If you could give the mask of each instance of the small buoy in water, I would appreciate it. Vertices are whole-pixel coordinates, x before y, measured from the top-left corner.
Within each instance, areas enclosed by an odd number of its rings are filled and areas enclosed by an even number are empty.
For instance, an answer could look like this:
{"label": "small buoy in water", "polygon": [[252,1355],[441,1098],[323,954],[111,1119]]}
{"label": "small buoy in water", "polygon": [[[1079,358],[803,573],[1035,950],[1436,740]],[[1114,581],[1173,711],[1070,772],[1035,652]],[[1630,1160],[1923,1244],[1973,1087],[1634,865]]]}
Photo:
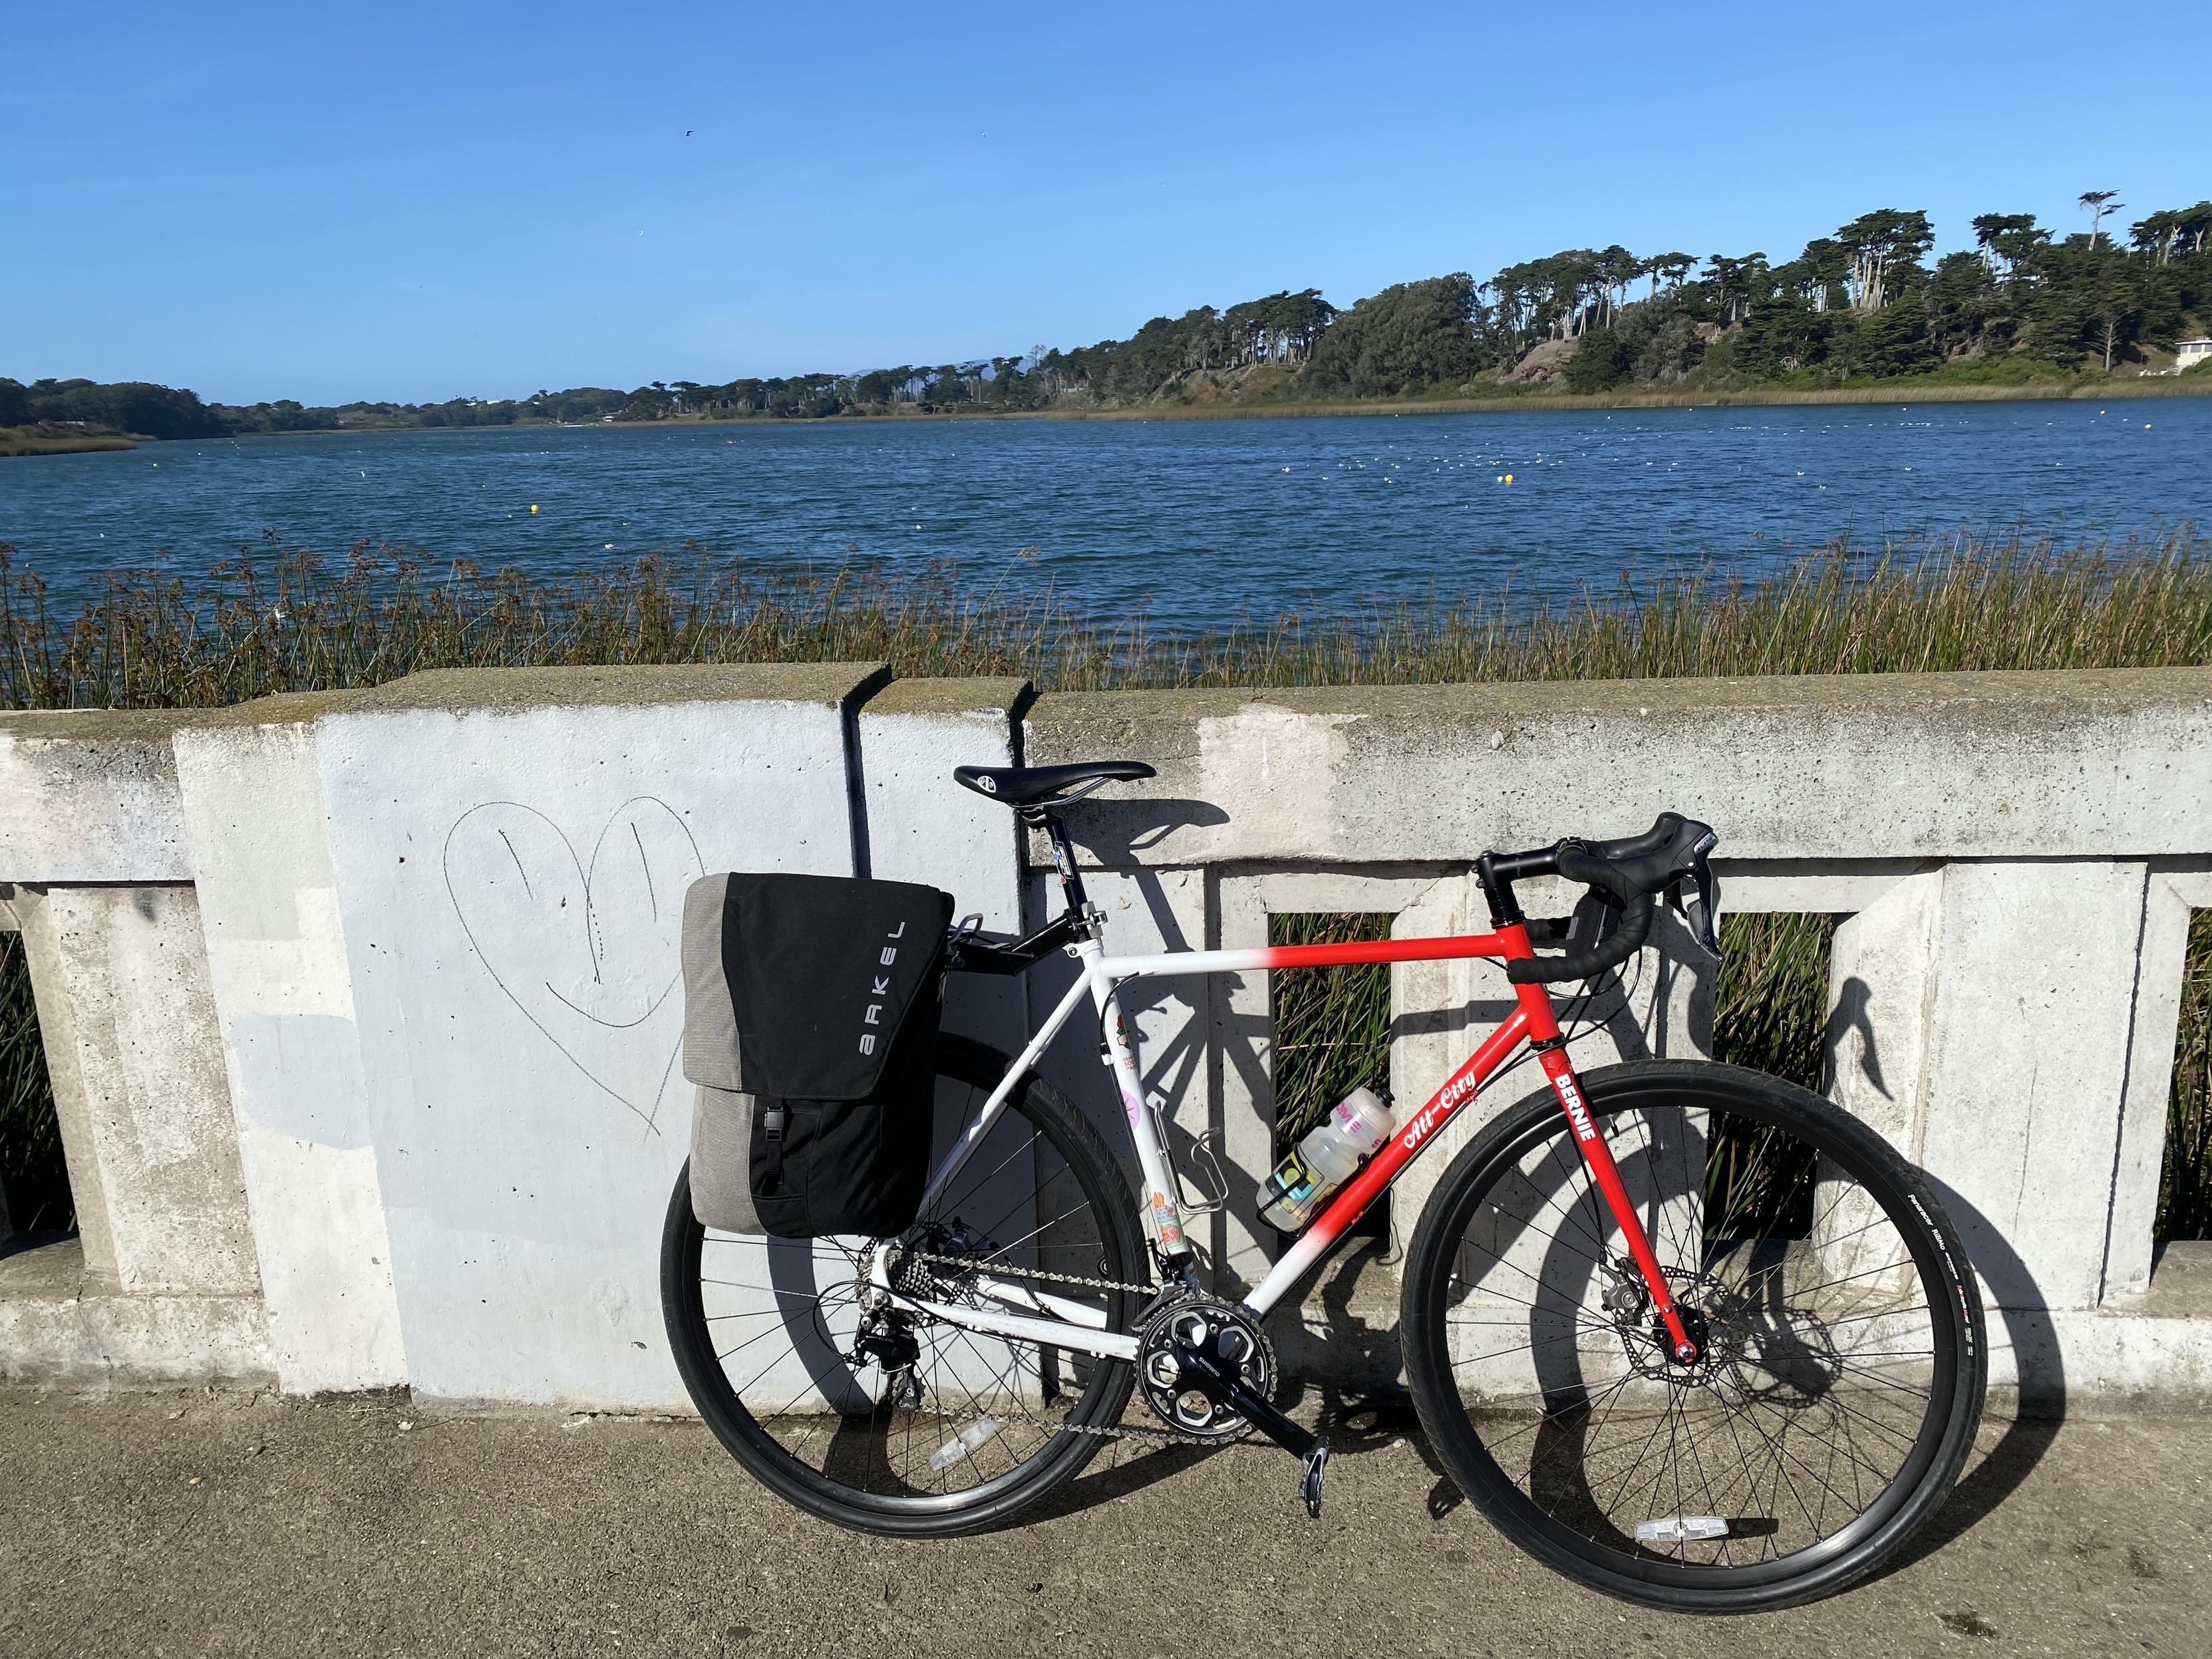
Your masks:
{"label": "small buoy in water", "polygon": [[1504,482],[1510,486],[1514,481],[1514,474],[1508,473],[1504,476]]}
{"label": "small buoy in water", "polygon": [[533,514],[539,513],[539,507],[537,504],[533,504],[530,507],[529,511]]}

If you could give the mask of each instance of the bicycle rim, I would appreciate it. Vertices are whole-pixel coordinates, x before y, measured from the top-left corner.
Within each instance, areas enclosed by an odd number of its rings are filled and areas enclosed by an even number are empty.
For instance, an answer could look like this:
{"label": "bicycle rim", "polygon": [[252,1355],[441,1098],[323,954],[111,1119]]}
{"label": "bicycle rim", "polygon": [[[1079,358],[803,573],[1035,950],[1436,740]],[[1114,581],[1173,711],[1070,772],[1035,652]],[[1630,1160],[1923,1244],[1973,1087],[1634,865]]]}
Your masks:
{"label": "bicycle rim", "polygon": [[[688,1189],[680,1180],[672,1204],[663,1271],[672,1338],[695,1401],[727,1448],[767,1485],[825,1518],[867,1529],[944,1533],[988,1522],[1075,1473],[1099,1443],[1081,1429],[1117,1421],[1131,1386],[1127,1366],[1077,1352],[979,1334],[924,1317],[869,1329],[862,1299],[872,1239],[770,1240],[702,1230],[690,1214]],[[1031,1078],[943,1197],[909,1231],[901,1285],[927,1300],[1006,1308],[1006,1285],[1026,1285],[1116,1330],[1127,1329],[1138,1299],[1133,1293],[1023,1277],[1026,1270],[1127,1284],[1142,1276],[1130,1201],[1097,1138],[1073,1108]],[[975,1115],[1006,1062],[978,1045],[945,1038],[939,1046],[934,1160]]]}
{"label": "bicycle rim", "polygon": [[1955,1477],[1978,1416],[1983,1373],[1978,1301],[1954,1239],[1917,1180],[1880,1141],[1824,1102],[1761,1075],[1716,1066],[1650,1062],[1589,1073],[1583,1088],[1677,1301],[1705,1351],[1696,1366],[1674,1364],[1622,1239],[1548,1096],[1508,1112],[1453,1165],[1415,1246],[1407,1314],[1416,1395],[1455,1478],[1504,1528],[1540,1555],[1598,1587],[1638,1599],[1718,1610],[1774,1606],[1826,1593],[1874,1569],[1933,1510]]}

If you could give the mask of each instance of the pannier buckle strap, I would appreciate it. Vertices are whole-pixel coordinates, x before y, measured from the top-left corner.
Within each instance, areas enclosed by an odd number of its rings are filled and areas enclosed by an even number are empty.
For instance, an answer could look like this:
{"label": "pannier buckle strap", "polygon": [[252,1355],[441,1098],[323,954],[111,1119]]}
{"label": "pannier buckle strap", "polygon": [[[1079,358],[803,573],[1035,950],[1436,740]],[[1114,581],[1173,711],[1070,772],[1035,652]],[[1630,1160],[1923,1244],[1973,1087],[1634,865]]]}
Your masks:
{"label": "pannier buckle strap", "polygon": [[783,1138],[787,1117],[787,1109],[783,1102],[778,1101],[766,1107],[762,1116],[763,1129],[767,1146],[767,1176],[772,1186],[780,1188],[782,1182],[783,1167]]}

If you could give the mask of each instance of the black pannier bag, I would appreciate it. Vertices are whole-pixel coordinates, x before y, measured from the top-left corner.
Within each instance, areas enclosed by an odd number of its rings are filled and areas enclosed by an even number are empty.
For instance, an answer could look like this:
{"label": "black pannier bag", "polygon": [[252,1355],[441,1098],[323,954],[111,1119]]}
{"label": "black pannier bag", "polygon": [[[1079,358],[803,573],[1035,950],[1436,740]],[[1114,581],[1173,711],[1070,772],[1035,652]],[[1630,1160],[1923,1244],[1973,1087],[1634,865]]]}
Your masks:
{"label": "black pannier bag", "polygon": [[928,1174],[942,966],[952,902],[948,893],[915,884],[799,875],[730,873],[702,878],[686,891],[684,921],[684,1075],[697,1086],[689,1170],[694,1212],[706,1227],[793,1238],[838,1233],[892,1237],[913,1223]]}

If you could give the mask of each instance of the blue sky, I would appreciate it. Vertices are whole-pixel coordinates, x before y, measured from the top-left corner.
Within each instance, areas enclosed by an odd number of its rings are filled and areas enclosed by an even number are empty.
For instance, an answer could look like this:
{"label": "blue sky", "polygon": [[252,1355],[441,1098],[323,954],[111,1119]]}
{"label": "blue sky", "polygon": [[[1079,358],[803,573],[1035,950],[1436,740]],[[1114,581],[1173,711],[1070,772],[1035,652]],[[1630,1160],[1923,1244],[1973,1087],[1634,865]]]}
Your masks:
{"label": "blue sky", "polygon": [[10,6],[0,19],[0,374],[159,380],[228,401],[517,395],[547,387],[933,362],[1126,335],[1149,316],[1316,284],[1340,305],[1394,282],[1619,240],[1634,250],[1789,253],[1873,206],[1927,208],[1946,248],[1968,242],[1974,212],[2032,211],[2070,231],[2082,190],[2118,188],[2129,217],[2212,196],[2212,100],[2197,70],[2212,52],[2212,5],[2183,4],[1528,9],[1463,5],[986,7],[598,4],[305,6]]}

